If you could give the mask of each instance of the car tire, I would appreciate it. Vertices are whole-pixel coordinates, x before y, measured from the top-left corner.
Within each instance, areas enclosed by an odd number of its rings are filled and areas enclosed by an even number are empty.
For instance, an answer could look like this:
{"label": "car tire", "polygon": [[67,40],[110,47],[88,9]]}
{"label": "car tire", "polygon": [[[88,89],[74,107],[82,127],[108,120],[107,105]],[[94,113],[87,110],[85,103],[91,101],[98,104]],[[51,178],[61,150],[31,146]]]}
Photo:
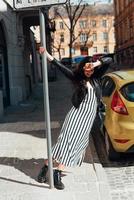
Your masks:
{"label": "car tire", "polygon": [[109,160],[114,161],[119,159],[120,157],[120,153],[115,151],[115,149],[114,149],[109,137],[107,132],[105,129],[105,142],[106,152]]}

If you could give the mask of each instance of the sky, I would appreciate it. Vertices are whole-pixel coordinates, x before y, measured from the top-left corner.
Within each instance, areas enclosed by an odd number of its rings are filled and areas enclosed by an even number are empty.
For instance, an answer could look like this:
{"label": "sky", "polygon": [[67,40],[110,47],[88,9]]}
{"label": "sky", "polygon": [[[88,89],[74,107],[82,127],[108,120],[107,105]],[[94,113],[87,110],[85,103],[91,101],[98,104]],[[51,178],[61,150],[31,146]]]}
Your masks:
{"label": "sky", "polygon": [[[86,0],[84,1],[90,4],[94,4],[95,2],[106,3],[110,2],[111,1],[109,0]],[[78,0],[73,0],[73,2],[78,2]],[[113,0],[111,0],[112,3]]]}

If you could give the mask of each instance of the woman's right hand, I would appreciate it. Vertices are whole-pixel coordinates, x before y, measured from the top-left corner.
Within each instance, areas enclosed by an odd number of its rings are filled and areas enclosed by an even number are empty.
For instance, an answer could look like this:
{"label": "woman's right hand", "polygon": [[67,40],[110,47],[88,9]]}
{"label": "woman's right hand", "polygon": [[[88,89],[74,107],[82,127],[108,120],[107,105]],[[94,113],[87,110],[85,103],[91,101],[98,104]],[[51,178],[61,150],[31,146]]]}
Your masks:
{"label": "woman's right hand", "polygon": [[39,53],[42,54],[45,52],[46,55],[49,61],[52,61],[54,59],[42,45],[40,48],[39,46]]}
{"label": "woman's right hand", "polygon": [[39,53],[42,54],[45,52],[45,48],[42,46],[40,47],[39,48]]}

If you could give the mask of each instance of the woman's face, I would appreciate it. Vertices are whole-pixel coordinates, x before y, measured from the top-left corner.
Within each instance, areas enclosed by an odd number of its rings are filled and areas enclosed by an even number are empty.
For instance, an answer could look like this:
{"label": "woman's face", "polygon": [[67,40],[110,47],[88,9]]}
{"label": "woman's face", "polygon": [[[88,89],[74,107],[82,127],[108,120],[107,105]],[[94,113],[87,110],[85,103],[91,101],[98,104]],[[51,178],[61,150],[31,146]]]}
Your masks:
{"label": "woman's face", "polygon": [[84,74],[88,79],[94,72],[94,69],[92,67],[92,63],[86,63],[84,67],[83,66]]}

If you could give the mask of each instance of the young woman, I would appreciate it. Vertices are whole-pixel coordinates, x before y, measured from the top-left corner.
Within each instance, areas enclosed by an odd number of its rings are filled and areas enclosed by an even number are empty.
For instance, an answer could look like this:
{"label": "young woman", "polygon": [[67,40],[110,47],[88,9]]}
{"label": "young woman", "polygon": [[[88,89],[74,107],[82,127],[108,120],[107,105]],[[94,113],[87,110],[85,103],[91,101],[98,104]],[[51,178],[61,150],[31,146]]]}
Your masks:
{"label": "young woman", "polygon": [[[64,189],[64,185],[61,180],[61,173],[64,169],[65,166],[73,167],[74,166],[80,166],[82,163],[84,158],[85,152],[89,142],[89,136],[95,117],[96,117],[97,109],[100,103],[101,94],[100,92],[99,81],[101,77],[106,71],[113,59],[107,57],[102,58],[96,62],[92,63],[90,59],[86,58],[79,64],[78,68],[72,71],[66,67],[54,58],[42,47],[39,49],[40,54],[45,53],[50,62],[59,68],[59,70],[73,82],[76,88],[74,93],[72,97],[72,102],[73,106],[67,114],[59,135],[57,142],[52,148],[52,157],[54,161],[58,163],[58,166],[56,170],[54,170],[54,184],[55,188],[60,189]],[[38,176],[38,182],[46,182],[46,174],[48,170],[48,160],[46,159],[42,168]]]}

